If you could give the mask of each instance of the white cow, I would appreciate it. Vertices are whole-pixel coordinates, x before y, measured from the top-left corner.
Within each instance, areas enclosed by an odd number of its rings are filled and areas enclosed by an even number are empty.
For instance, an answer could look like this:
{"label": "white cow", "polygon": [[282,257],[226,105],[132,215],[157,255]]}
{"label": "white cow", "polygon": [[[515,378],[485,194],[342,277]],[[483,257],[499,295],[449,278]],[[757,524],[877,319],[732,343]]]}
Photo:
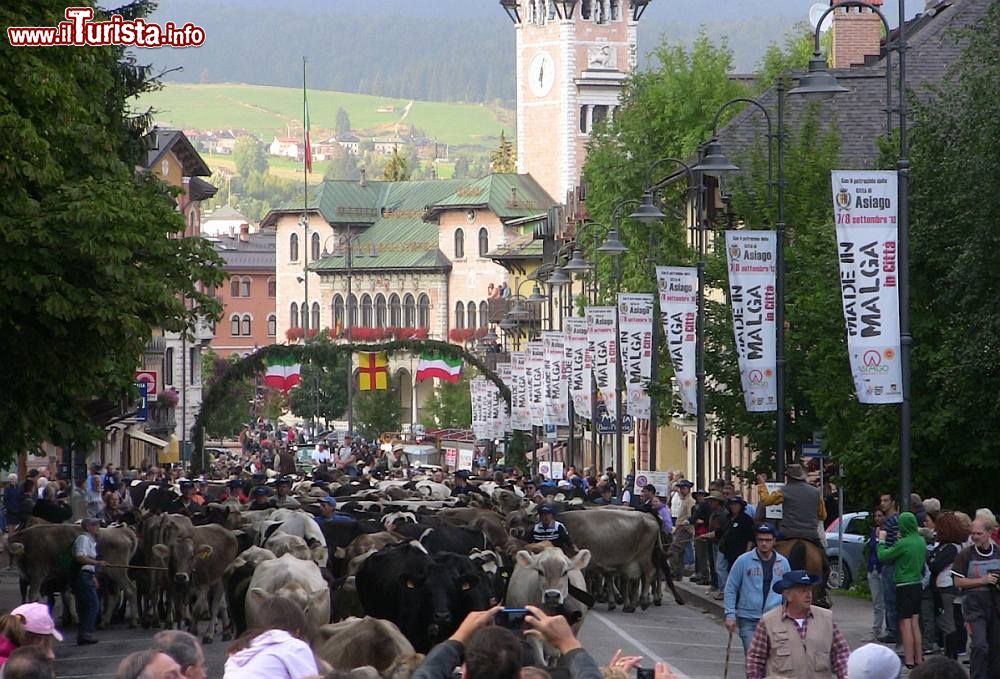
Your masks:
{"label": "white cow", "polygon": [[259,546],[264,546],[268,539],[278,532],[297,536],[303,539],[309,548],[312,560],[321,566],[326,566],[328,555],[326,538],[313,517],[309,514],[301,510],[285,509],[276,509],[261,523],[256,542]]}
{"label": "white cow", "polygon": [[258,613],[272,597],[289,599],[302,609],[313,628],[317,629],[330,621],[330,595],[329,588],[318,566],[311,561],[301,560],[290,554],[285,554],[279,558],[261,561],[254,570],[246,597],[246,615],[248,628],[254,628]]}

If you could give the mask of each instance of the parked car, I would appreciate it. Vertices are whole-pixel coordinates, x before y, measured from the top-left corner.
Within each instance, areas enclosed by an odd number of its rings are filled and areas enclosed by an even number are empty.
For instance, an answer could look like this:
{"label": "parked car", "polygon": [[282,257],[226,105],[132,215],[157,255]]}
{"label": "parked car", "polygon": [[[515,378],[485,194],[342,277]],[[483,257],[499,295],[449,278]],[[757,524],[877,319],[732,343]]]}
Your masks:
{"label": "parked car", "polygon": [[298,471],[303,474],[312,474],[316,466],[312,456],[317,446],[313,444],[300,444],[295,451],[295,460]]}
{"label": "parked car", "polygon": [[[831,589],[836,588],[848,589],[857,577],[866,577],[867,563],[864,552],[865,544],[870,532],[869,512],[845,513],[832,522],[826,529],[827,554],[830,570],[828,584]],[[842,548],[838,540],[838,532],[840,521],[844,521],[843,541]]]}

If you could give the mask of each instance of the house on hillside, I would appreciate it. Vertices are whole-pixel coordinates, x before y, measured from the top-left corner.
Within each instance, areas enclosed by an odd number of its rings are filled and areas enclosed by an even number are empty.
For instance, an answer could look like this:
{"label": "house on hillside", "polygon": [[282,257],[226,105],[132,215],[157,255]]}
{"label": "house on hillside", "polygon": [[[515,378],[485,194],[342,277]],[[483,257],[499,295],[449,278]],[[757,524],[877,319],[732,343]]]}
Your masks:
{"label": "house on hillside", "polygon": [[352,133],[346,133],[332,138],[332,140],[339,144],[345,151],[351,155],[357,156],[360,152],[360,139]]}
{"label": "house on hillside", "polygon": [[293,137],[279,137],[275,136],[269,147],[269,154],[273,156],[283,157],[300,160],[300,140]]}
{"label": "house on hillside", "polygon": [[405,151],[406,141],[398,137],[390,138],[372,138],[374,153],[382,155],[391,155],[398,150],[401,152]]}

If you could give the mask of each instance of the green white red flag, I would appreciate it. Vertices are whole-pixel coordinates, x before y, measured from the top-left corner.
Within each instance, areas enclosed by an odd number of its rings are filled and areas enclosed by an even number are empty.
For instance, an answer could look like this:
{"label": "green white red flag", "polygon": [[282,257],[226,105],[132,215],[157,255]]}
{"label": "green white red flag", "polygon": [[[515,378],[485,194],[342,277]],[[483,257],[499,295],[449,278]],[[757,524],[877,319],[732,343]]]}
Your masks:
{"label": "green white red flag", "polygon": [[286,393],[300,382],[300,364],[292,354],[277,356],[266,359],[266,370],[264,378],[265,385],[271,388],[280,390]]}
{"label": "green white red flag", "polygon": [[461,378],[462,359],[454,358],[435,353],[427,354],[421,354],[416,377],[417,382],[432,378],[438,378],[453,383],[458,383]]}

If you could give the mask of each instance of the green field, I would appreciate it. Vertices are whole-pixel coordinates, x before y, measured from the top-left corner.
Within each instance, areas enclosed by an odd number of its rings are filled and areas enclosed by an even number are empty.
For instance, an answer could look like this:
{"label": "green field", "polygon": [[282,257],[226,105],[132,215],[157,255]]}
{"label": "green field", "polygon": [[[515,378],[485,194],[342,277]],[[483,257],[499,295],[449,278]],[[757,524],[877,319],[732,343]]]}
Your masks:
{"label": "green field", "polygon": [[[396,123],[403,122],[415,126],[440,143],[493,147],[502,129],[506,129],[509,137],[513,134],[513,111],[482,105],[414,101],[404,119],[404,111],[408,101],[357,94],[312,90],[309,94],[310,118],[314,141],[322,131],[334,132],[337,109],[342,108],[349,114],[354,131],[387,136],[392,136]],[[146,94],[140,100],[137,108],[153,107],[157,123],[184,129],[245,129],[255,133],[267,143],[276,135],[285,135],[289,126],[300,129],[303,115],[302,94],[300,89],[234,84],[181,84],[169,83],[161,91]],[[384,106],[394,106],[395,112],[378,112]]]}

